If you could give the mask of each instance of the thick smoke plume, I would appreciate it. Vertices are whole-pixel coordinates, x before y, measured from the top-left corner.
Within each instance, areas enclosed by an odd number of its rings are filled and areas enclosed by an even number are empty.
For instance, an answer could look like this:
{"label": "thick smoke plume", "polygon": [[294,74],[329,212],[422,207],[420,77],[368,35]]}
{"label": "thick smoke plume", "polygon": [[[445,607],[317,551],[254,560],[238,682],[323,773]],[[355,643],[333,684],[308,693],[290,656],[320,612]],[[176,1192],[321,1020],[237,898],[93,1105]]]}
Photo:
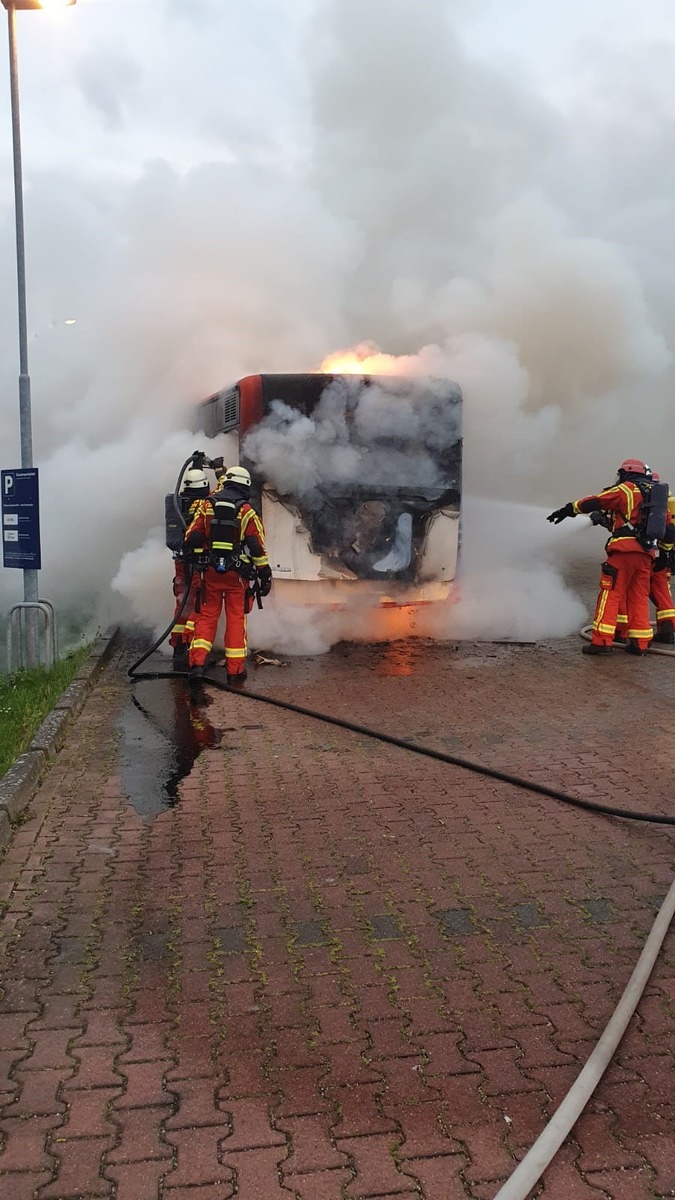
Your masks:
{"label": "thick smoke plume", "polygon": [[242,449],[258,470],[282,495],[290,494],[304,499],[323,487],[352,485],[440,487],[443,483],[442,456],[461,439],[461,413],[458,388],[439,380],[429,380],[423,390],[415,389],[406,379],[393,377],[367,386],[357,377],[337,379],[326,387],[312,415],[308,417],[278,400],[273,400],[270,414],[245,438]]}
{"label": "thick smoke plume", "polygon": [[[191,405],[248,372],[313,370],[338,348],[370,342],[409,373],[459,381],[464,393],[465,496],[489,498],[489,506],[466,504],[465,594],[483,597],[468,625],[455,606],[452,629],[474,636],[560,633],[575,627],[580,611],[561,586],[559,557],[601,554],[599,541],[576,521],[570,534],[545,527],[546,510],[611,481],[620,459],[638,454],[667,477],[675,474],[672,422],[675,252],[670,207],[675,144],[671,91],[675,52],[671,41],[608,54],[576,82],[563,107],[538,93],[524,70],[502,70],[465,49],[466,6],[446,0],[326,0],[294,6],[292,29],[269,0],[260,5],[283,48],[282,91],[293,99],[280,107],[265,61],[245,64],[243,89],[233,69],[245,51],[245,8],[200,0],[187,27],[180,6],[150,0],[137,51],[105,23],[120,19],[105,5],[88,9],[89,44],[65,42],[64,105],[78,119],[59,159],[54,135],[40,143],[38,122],[26,129],[40,155],[25,154],[34,429],[42,492],[44,566],[42,589],[75,624],[135,615],[158,627],[168,620],[170,560],[160,552],[163,502],[182,460],[196,444]],[[17,465],[15,313],[10,164],[4,159],[0,181],[0,250],[5,268],[0,296],[0,434],[4,467]],[[0,572],[0,613],[19,595],[20,573]],[[125,81],[119,94],[105,84],[112,77]],[[201,52],[185,56],[185,38]],[[222,45],[232,62],[222,71]]]}

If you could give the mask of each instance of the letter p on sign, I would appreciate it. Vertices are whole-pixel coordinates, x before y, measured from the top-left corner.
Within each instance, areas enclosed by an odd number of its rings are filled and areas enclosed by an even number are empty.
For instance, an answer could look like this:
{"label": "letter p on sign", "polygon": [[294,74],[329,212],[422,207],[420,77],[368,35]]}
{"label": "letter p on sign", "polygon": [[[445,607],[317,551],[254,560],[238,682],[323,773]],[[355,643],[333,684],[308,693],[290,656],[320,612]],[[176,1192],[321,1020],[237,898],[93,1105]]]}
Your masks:
{"label": "letter p on sign", "polygon": [[4,490],[5,496],[9,495],[13,491],[14,487],[14,481],[13,476],[9,475],[5,475],[4,484]]}

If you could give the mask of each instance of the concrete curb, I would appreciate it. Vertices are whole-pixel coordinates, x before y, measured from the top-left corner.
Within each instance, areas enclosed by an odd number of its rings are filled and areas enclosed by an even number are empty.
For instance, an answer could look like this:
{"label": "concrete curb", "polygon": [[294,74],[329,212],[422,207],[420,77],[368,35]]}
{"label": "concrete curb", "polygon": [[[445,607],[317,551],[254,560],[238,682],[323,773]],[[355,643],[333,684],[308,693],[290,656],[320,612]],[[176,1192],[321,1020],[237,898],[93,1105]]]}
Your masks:
{"label": "concrete curb", "polygon": [[28,748],[0,779],[0,852],[11,841],[12,828],[31,801],[50,762],[63,745],[70,727],[81,711],[88,695],[112,652],[119,634],[118,627],[111,627],[93,644],[90,654],[71,683],[60,696],[53,709],[36,732]]}

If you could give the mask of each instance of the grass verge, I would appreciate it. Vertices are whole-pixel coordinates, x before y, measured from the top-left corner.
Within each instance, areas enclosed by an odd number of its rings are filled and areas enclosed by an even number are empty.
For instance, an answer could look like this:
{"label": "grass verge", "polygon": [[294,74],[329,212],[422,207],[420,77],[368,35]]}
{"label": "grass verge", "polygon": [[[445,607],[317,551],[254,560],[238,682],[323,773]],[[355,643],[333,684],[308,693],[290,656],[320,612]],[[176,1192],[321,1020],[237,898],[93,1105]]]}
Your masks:
{"label": "grass verge", "polygon": [[0,776],[6,772],[19,755],[25,751],[38,727],[49,713],[61,694],[72,681],[91,650],[87,645],[58,662],[52,669],[39,668],[10,675],[0,675]]}

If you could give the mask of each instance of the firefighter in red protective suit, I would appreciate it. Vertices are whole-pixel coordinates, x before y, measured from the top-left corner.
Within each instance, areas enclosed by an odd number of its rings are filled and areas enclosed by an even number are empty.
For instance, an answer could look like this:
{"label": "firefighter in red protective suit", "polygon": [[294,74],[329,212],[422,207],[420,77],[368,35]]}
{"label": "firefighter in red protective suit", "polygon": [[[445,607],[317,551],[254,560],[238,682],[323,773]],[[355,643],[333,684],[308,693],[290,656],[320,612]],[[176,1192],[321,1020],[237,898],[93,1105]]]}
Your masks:
{"label": "firefighter in red protective suit", "polygon": [[[188,581],[189,569],[179,540],[173,552],[174,562],[173,594],[175,599],[174,622],[169,641],[173,649],[174,665],[181,668],[188,655],[189,644],[193,634],[193,611],[199,579],[194,571],[191,589],[191,596],[183,608]],[[179,497],[179,501],[185,522],[188,526],[196,514],[200,502],[208,497],[210,489],[208,478],[203,470],[194,468],[186,472]],[[179,539],[181,532],[173,512],[173,497],[169,496],[167,500],[174,527],[178,528]],[[167,544],[171,541],[167,535]]]}
{"label": "firefighter in red protective suit", "polygon": [[652,568],[650,598],[656,609],[657,630],[654,638],[656,642],[671,645],[675,644],[675,609],[671,589],[671,580],[675,550],[675,497],[669,495],[668,504],[668,521],[665,538],[658,543],[658,553]]}
{"label": "firefighter in red protective suit", "polygon": [[249,502],[251,478],[245,467],[228,467],[217,491],[201,504],[185,534],[185,548],[199,564],[201,588],[194,616],[194,632],[189,651],[190,679],[197,683],[203,676],[208,655],[212,648],[222,607],[225,611],[225,656],[228,682],[242,683],[246,678],[247,641],[246,636],[247,616],[253,604],[254,593],[251,584],[255,575],[261,596],[269,595],[272,584],[272,573],[266,554],[262,522]]}
{"label": "firefighter in red protective suit", "polygon": [[[675,496],[669,496],[666,537],[658,542],[658,552],[652,566],[650,593],[650,600],[656,611],[656,631],[653,640],[658,643],[670,645],[675,644],[675,610],[671,590],[671,580],[673,565],[673,535],[675,531]],[[617,617],[617,629],[614,640],[618,644],[627,644],[626,630],[628,623],[628,616],[623,610]],[[652,472],[652,482],[660,482],[660,475],[656,472]]]}
{"label": "firefighter in red protective suit", "polygon": [[593,655],[610,654],[620,610],[626,611],[628,618],[626,650],[640,656],[648,650],[653,635],[649,616],[649,597],[654,551],[643,544],[640,537],[644,501],[640,484],[646,488],[652,480],[652,472],[642,460],[626,459],[619,467],[616,484],[597,494],[572,502],[550,514],[547,519],[556,524],[569,517],[601,511],[610,514],[612,519],[611,535],[607,543],[607,561],[603,563],[599,594],[594,617],[592,639],[583,649],[583,653]]}

